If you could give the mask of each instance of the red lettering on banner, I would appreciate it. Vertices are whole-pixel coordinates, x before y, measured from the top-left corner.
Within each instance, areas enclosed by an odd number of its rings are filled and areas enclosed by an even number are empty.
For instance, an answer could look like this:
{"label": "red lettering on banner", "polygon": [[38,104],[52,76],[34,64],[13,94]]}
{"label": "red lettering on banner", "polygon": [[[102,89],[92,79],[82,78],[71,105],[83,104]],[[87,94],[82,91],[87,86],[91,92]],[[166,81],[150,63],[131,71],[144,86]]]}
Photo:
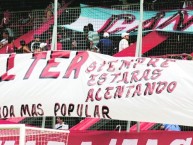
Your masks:
{"label": "red lettering on banner", "polygon": [[140,84],[139,83],[136,87],[136,88],[132,96],[133,97],[137,95],[138,96],[139,96],[143,93],[141,93],[142,89],[141,90],[142,85]]}
{"label": "red lettering on banner", "polygon": [[[99,67],[97,71],[98,72],[102,71],[104,66],[106,65],[106,61],[103,61],[103,62]],[[96,66],[96,65],[95,64],[95,66]]]}
{"label": "red lettering on banner", "polygon": [[114,76],[111,82],[109,83],[111,83],[115,82],[118,77],[121,76],[121,73],[116,73],[118,74],[111,74],[111,76]]}
{"label": "red lettering on banner", "polygon": [[9,106],[10,107],[6,106],[0,107],[0,118],[6,118],[11,117],[15,117],[14,108],[14,106],[13,105]]}
{"label": "red lettering on banner", "polygon": [[172,93],[176,87],[177,86],[177,82],[173,81],[175,82],[171,82],[168,86],[167,88],[167,92]]}
{"label": "red lettering on banner", "polygon": [[[97,62],[93,62],[86,70],[87,73],[91,73],[88,82],[87,81],[88,86],[92,86],[94,87],[89,89],[85,102],[101,101],[105,100],[125,98],[129,98],[156,94],[160,94],[164,91],[170,93],[174,91],[178,83],[174,81],[173,82],[161,81],[156,82],[155,80],[159,78],[162,75],[163,69],[169,67],[170,62],[176,62],[172,60],[166,60],[158,58],[152,58],[148,61],[147,58],[138,58],[127,61],[127,60],[122,60],[121,66],[118,61],[111,61],[107,62],[105,61],[101,64],[97,64]],[[104,73],[104,72],[100,74],[100,71],[106,71],[109,73]],[[105,84],[108,86],[102,87],[98,86]],[[115,85],[111,83],[117,83],[119,86],[113,86]],[[120,72],[113,73],[116,69]],[[135,69],[140,67],[138,66],[142,66],[142,69]],[[153,80],[155,82],[147,82]],[[137,82],[141,82],[137,84]]]}
{"label": "red lettering on banner", "polygon": [[109,108],[106,106],[102,106],[102,112],[103,118],[111,119],[112,118],[108,115],[109,113]]}
{"label": "red lettering on banner", "polygon": [[161,76],[161,74],[162,70],[160,69],[155,69],[152,73],[151,80],[154,80]]}
{"label": "red lettering on banner", "polygon": [[[98,91],[96,92],[95,98],[97,101],[100,101],[102,98],[101,96],[99,96],[99,94],[101,90],[101,88],[98,89]],[[93,94],[94,89],[91,89]],[[91,98],[93,95],[90,93]],[[94,99],[92,98],[92,101],[94,101]],[[87,99],[86,102],[87,102]],[[90,92],[90,91],[89,91]]]}
{"label": "red lettering on banner", "polygon": [[39,104],[35,105],[37,104],[32,104],[30,108],[30,105],[26,104],[21,105],[20,114],[20,116],[23,116],[21,117],[26,116],[34,117],[39,116],[43,116],[44,114],[44,112],[42,108],[42,106],[39,102]]}
{"label": "red lettering on banner", "polygon": [[72,104],[68,104],[62,103],[63,104],[57,103],[55,103],[54,110],[54,115],[57,116],[61,116],[59,115],[66,116],[73,116],[71,115],[76,114],[76,116],[83,117],[100,117],[102,116],[104,118],[111,118],[109,114],[110,112],[108,107],[107,106],[103,106],[95,105],[93,108],[92,104],[90,107],[89,104],[77,104],[77,105],[70,103]]}
{"label": "red lettering on banner", "polygon": [[148,82],[143,85],[141,83],[134,85],[121,85],[113,87],[99,88],[95,90],[94,88],[91,88],[88,92],[85,102],[102,101],[103,99],[107,100],[112,99],[118,99],[123,97],[126,98],[139,96],[144,95],[144,96],[147,95],[159,94],[165,91],[169,93],[172,93],[175,89],[177,85],[177,82],[173,81],[173,82],[160,81],[158,82]]}
{"label": "red lettering on banner", "polygon": [[146,58],[138,58],[136,59],[137,63],[134,63],[133,68],[136,68],[136,66],[145,62]]}
{"label": "red lettering on banner", "polygon": [[[54,115],[57,116],[57,114],[56,114],[60,109],[60,104],[59,103],[55,103],[54,110]],[[63,111],[61,108],[61,115]]]}
{"label": "red lettering on banner", "polygon": [[[178,11],[180,12],[173,15],[173,16],[168,19],[160,25],[159,26],[158,28],[162,29],[171,24],[171,23],[175,23],[174,24],[173,30],[178,30],[179,28],[179,24],[181,24],[181,26],[185,25],[181,22],[180,21],[184,19],[182,17],[181,19],[180,13],[182,12]],[[190,18],[191,22],[192,20],[192,15]],[[183,13],[183,15],[186,14],[187,17],[187,14],[186,13]],[[187,24],[185,24],[186,26],[187,28]]]}
{"label": "red lettering on banner", "polygon": [[85,110],[85,115],[86,117],[90,117],[92,116],[88,114],[88,105],[86,105]]}
{"label": "red lettering on banner", "polygon": [[131,74],[132,76],[130,82],[131,83],[133,83],[133,80],[135,82],[139,81],[139,80],[138,76],[140,71],[139,70],[135,70],[137,71],[133,71]]}
{"label": "red lettering on banner", "polygon": [[45,67],[42,72],[40,76],[42,78],[58,78],[58,77],[60,74],[60,72],[49,72],[50,68],[55,67],[57,67],[59,64],[59,62],[55,62],[55,59],[58,58],[69,58],[70,56],[70,51],[53,51],[51,54],[51,59],[49,60],[48,61],[47,65]]}
{"label": "red lettering on banner", "polygon": [[[125,29],[127,24],[130,24],[136,19],[134,15],[130,14],[122,14],[118,15],[112,15],[105,23],[102,27],[102,28],[97,31],[100,32],[106,32],[113,28],[115,29],[110,32],[112,33],[116,33],[114,32],[120,31],[124,29]],[[119,27],[115,27],[117,22],[120,20],[124,20],[123,24],[122,22],[123,25],[119,25]]]}
{"label": "red lettering on banner", "polygon": [[108,83],[115,83],[113,82],[119,83],[123,83],[125,84],[137,82],[144,80],[145,81],[151,80],[155,80],[161,76],[161,72],[164,70],[158,69],[153,70],[149,69],[147,69],[142,72],[140,70],[136,70],[130,73],[128,72],[130,71],[125,72],[112,74],[104,73],[100,75],[98,74],[91,74],[89,78],[90,78],[87,83],[89,85],[87,86],[101,85],[108,81],[110,82]]}
{"label": "red lettering on banner", "polygon": [[60,62],[55,62],[55,59],[51,59],[49,60],[48,61],[48,62],[44,69],[43,70],[40,76],[42,78],[58,78],[58,77],[60,74],[60,72],[49,72],[50,68],[55,67],[57,67],[59,63]]}
{"label": "red lettering on banner", "polygon": [[41,53],[37,53],[33,54],[33,57],[34,61],[33,62],[29,68],[24,78],[24,79],[28,79],[32,73],[34,69],[38,62],[42,59],[46,59],[47,53],[48,52],[43,52]]}
{"label": "red lettering on banner", "polygon": [[128,69],[129,67],[130,69],[131,63],[135,60],[126,61],[128,60],[122,60],[122,63],[120,67],[119,66],[119,70],[122,70],[123,68],[123,67]]}
{"label": "red lettering on banner", "polygon": [[61,114],[64,116],[66,116],[66,113],[67,109],[66,104],[62,104],[61,109]]}
{"label": "red lettering on banner", "polygon": [[[142,79],[146,80],[146,81],[150,79],[151,78],[148,78],[151,71],[150,69],[146,69],[143,73],[142,77],[138,80],[141,81]],[[154,71],[153,72],[154,74]]]}
{"label": "red lettering on banner", "polygon": [[89,55],[88,56],[88,52],[85,51],[84,53],[82,52],[78,52],[78,53],[74,58],[68,68],[64,76],[64,78],[69,78],[73,70],[74,71],[75,71],[74,77],[75,79],[78,78],[79,74],[80,71],[82,66],[86,61],[87,60]]}
{"label": "red lettering on banner", "polygon": [[154,90],[156,86],[156,83],[154,82],[152,83],[146,83],[146,87],[147,86],[145,90],[144,95],[148,95],[146,94],[151,95],[152,95]]}
{"label": "red lettering on banner", "polygon": [[[97,66],[96,67],[97,64],[95,60],[94,62],[92,62],[86,70],[86,73],[90,73],[90,72],[94,71]],[[100,66],[99,69],[97,70],[100,70]]]}
{"label": "red lettering on banner", "polygon": [[118,86],[117,85],[116,90],[114,94],[114,98],[119,97],[117,98],[121,98],[123,96],[124,88],[126,86]]}
{"label": "red lettering on banner", "polygon": [[125,84],[129,83],[128,77],[129,73],[130,72],[124,72],[122,76],[122,79],[118,81],[117,82],[117,83],[124,82]]}
{"label": "red lettering on banner", "polygon": [[96,105],[95,108],[94,113],[94,117],[96,117],[100,118],[99,107],[99,105]]}
{"label": "red lettering on banner", "polygon": [[163,62],[162,62],[160,66],[164,68],[170,67],[169,66],[169,62],[176,62],[176,60],[168,59],[167,59]]}
{"label": "red lettering on banner", "polygon": [[119,61],[117,60],[113,61],[109,61],[109,65],[107,69],[108,72],[114,72],[115,70],[115,64]]}
{"label": "red lettering on banner", "polygon": [[77,115],[80,117],[82,117],[83,113],[82,114],[83,110],[83,104],[78,104],[77,111]]}
{"label": "red lettering on banner", "polygon": [[99,78],[98,82],[96,83],[99,85],[101,85],[106,81],[108,73],[107,75],[107,73],[103,73]]}
{"label": "red lettering on banner", "polygon": [[71,114],[74,110],[74,104],[70,103],[72,104],[69,104],[68,111],[68,116],[71,116]]}
{"label": "red lettering on banner", "polygon": [[[90,89],[88,92],[87,98],[85,102],[88,102],[89,98],[91,102],[94,101],[93,95],[94,91],[94,89]],[[98,95],[100,91],[100,87],[96,94],[97,98],[98,98]],[[102,99],[97,99],[97,100],[101,100]]]}
{"label": "red lettering on banner", "polygon": [[12,75],[8,75],[8,71],[14,68],[14,66],[15,54],[10,54],[8,58],[7,57],[7,62],[6,73],[5,73],[0,77],[0,81],[7,81],[14,80],[15,76],[16,75],[10,74]]}
{"label": "red lettering on banner", "polygon": [[164,81],[166,82],[158,82],[158,86],[156,90],[156,93],[159,94],[167,87],[168,82]]}
{"label": "red lettering on banner", "polygon": [[[138,68],[136,67],[139,66],[154,67],[152,68],[159,67],[164,68],[169,67],[169,63],[171,62],[175,62],[175,60],[171,60],[167,59],[166,60],[158,58],[150,58],[150,60],[147,60],[147,58],[139,58],[135,59],[132,59],[128,61],[129,60],[121,60],[121,64],[120,65],[120,61],[116,60],[112,61],[103,61],[102,64],[97,64],[97,62],[96,61],[92,62],[86,70],[86,73],[90,73],[96,70],[96,72],[105,71],[105,67],[107,72],[114,72],[116,69],[119,70],[134,68]],[[120,66],[117,66],[118,65]]]}
{"label": "red lettering on banner", "polygon": [[112,96],[110,92],[110,91],[114,89],[114,87],[108,87],[107,86],[106,91],[104,94],[104,98],[107,100],[112,98]]}
{"label": "red lettering on banner", "polygon": [[[100,142],[104,143],[101,145],[191,145],[192,143],[192,137],[188,137],[193,135],[191,134],[193,133],[184,133],[178,132],[174,133],[164,132],[151,132],[150,130],[149,134],[140,133],[139,132],[136,136],[136,132],[134,137],[125,138],[126,134],[121,132],[119,133],[108,131],[102,132],[104,131],[84,131],[84,133],[81,131],[72,131],[74,132],[70,132],[71,138],[69,138],[68,143],[70,145],[98,145],[102,143]],[[60,132],[61,133],[54,133],[51,138],[51,136],[46,138],[38,134],[34,134],[33,139],[27,140],[26,141],[26,145],[42,145],[42,140],[44,143],[44,145],[64,145],[68,142],[59,140],[60,137],[58,135],[62,136],[64,134]],[[0,145],[18,145],[19,143],[17,139],[18,136],[6,135],[8,136],[2,136],[0,140]],[[127,133],[133,136],[134,134],[132,133]],[[5,129],[5,132],[6,130],[9,134],[9,131]],[[148,135],[151,134],[151,137]],[[167,135],[162,135],[165,134]],[[183,137],[178,137],[181,136]]]}
{"label": "red lettering on banner", "polygon": [[130,95],[132,89],[134,89],[135,85],[131,85],[133,86],[127,86],[126,88],[128,89],[126,93],[126,97],[127,99]]}
{"label": "red lettering on banner", "polygon": [[88,84],[87,82],[88,86],[92,86],[96,84],[96,77],[99,75],[92,75],[91,73],[90,78],[92,79],[88,80]]}
{"label": "red lettering on banner", "polygon": [[147,66],[157,67],[156,63],[157,64],[158,63],[160,59],[158,58],[151,58],[149,62],[148,61]]}
{"label": "red lettering on banner", "polygon": [[70,58],[70,51],[52,51],[51,56],[52,59],[59,58]]}

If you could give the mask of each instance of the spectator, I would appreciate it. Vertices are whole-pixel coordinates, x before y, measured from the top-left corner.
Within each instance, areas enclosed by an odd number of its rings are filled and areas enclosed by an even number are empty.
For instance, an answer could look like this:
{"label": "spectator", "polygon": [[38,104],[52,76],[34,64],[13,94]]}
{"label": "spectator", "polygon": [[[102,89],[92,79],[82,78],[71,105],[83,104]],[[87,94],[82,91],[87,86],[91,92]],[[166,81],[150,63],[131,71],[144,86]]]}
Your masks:
{"label": "spectator", "polygon": [[13,53],[15,48],[14,41],[13,37],[9,37],[8,39],[8,43],[6,45],[6,53]]}
{"label": "spectator", "polygon": [[23,24],[21,25],[31,23],[33,19],[32,18],[31,13],[28,13],[24,15],[21,17],[22,18],[18,20],[19,24]]}
{"label": "spectator", "polygon": [[161,130],[174,131],[181,131],[181,127],[180,129],[179,125],[173,124],[162,124],[160,128]]}
{"label": "spectator", "polygon": [[57,121],[56,119],[57,123],[55,126],[55,129],[66,130],[67,130],[69,129],[69,125],[64,122],[60,117],[57,117]]}
{"label": "spectator", "polygon": [[[54,0],[52,0],[48,6],[46,7],[51,10],[54,15]],[[57,6],[58,11],[61,7],[61,5],[58,1]]]}
{"label": "spectator", "polygon": [[2,36],[3,38],[0,42],[0,48],[1,48],[8,44],[8,41],[10,37],[9,36],[9,32],[6,30],[4,30]]}
{"label": "spectator", "polygon": [[4,16],[2,20],[1,21],[0,28],[2,33],[2,30],[7,30],[9,32],[9,36],[13,37],[14,35],[13,30],[9,27],[11,23],[11,15],[9,11],[7,9],[4,13]]}
{"label": "spectator", "polygon": [[72,49],[75,50],[77,49],[77,42],[78,41],[74,40],[72,42]]}
{"label": "spectator", "polygon": [[45,22],[49,20],[53,17],[53,12],[50,8],[46,8],[45,13],[45,20],[42,20]]}
{"label": "spectator", "polygon": [[57,41],[61,42],[62,46],[62,49],[67,50],[65,49],[70,49],[72,44],[72,42],[71,38],[72,34],[71,30],[68,30],[64,28],[60,29],[62,31],[60,32],[61,36],[60,40]]}
{"label": "spectator", "polygon": [[88,37],[89,27],[88,26],[84,26],[83,29],[83,35],[86,37]]}
{"label": "spectator", "polygon": [[40,36],[37,34],[35,34],[34,37],[34,39],[32,43],[31,44],[31,50],[33,53],[36,48],[38,52],[40,48],[40,42],[41,44],[40,40]]}
{"label": "spectator", "polygon": [[83,38],[82,43],[82,47],[85,51],[86,48],[86,50],[90,50],[90,43],[88,39],[88,34],[89,30],[88,26],[84,26],[83,29],[83,37],[80,38]]}
{"label": "spectator", "polygon": [[109,39],[109,33],[105,32],[103,35],[104,38],[100,40],[98,44],[95,46],[99,49],[100,53],[108,55],[112,55],[113,48],[113,44],[112,40]]}
{"label": "spectator", "polygon": [[61,3],[61,7],[65,6],[66,3],[65,0],[62,0]]}
{"label": "spectator", "polygon": [[121,37],[122,37],[121,41],[119,43],[119,52],[128,47],[129,47],[129,41],[128,43],[129,37],[129,33],[124,33],[126,32],[122,33]]}
{"label": "spectator", "polygon": [[38,53],[36,52],[41,52],[43,50],[40,48],[40,44],[42,43],[35,43],[33,46],[33,51],[31,52]]}
{"label": "spectator", "polygon": [[40,47],[41,51],[47,51],[48,49],[47,47],[47,43],[40,43]]}
{"label": "spectator", "polygon": [[90,45],[90,50],[96,51],[96,46],[99,42],[99,38],[100,40],[98,32],[94,31],[93,25],[90,23],[88,25],[88,31],[89,29],[88,34],[88,38]]}
{"label": "spectator", "polygon": [[19,47],[14,49],[15,52],[18,53],[30,53],[31,52],[28,46],[25,41],[26,40],[20,40],[20,46]]}
{"label": "spectator", "polygon": [[9,27],[10,23],[11,14],[10,13],[8,10],[6,10],[3,15],[4,15],[4,16],[1,22],[0,27],[0,28],[5,29]]}

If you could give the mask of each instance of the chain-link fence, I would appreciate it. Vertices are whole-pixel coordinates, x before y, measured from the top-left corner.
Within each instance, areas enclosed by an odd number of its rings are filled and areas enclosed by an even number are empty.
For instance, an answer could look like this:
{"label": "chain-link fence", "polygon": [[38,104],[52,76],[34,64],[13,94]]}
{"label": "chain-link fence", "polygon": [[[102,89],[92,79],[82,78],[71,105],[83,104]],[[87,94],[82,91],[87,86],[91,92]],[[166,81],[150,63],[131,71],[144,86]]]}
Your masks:
{"label": "chain-link fence", "polygon": [[[114,43],[114,50],[112,55],[118,52],[118,45],[121,38],[121,33],[114,35],[112,30],[116,23],[122,25],[125,21],[125,19],[129,20],[128,25],[130,24],[131,15],[126,15],[128,11],[132,13],[139,13],[139,4],[132,4],[127,5],[113,5],[110,7],[102,9],[86,5],[81,7],[71,8],[62,5],[58,10],[58,21],[57,44],[57,49],[62,50],[87,50],[88,48],[87,38],[85,34],[88,30],[84,27],[90,22],[94,23],[96,28],[102,28],[98,30],[100,38],[103,38],[104,28],[100,25],[102,20],[110,21],[111,20],[103,15],[107,10],[111,10],[113,21],[106,26],[112,25],[110,30],[108,29],[110,33],[110,39],[112,39]],[[8,11],[2,15],[2,18],[9,19],[9,22],[1,28],[1,35],[4,29],[8,31],[10,36],[14,38],[16,47],[19,47],[20,40],[25,40],[30,50],[32,51],[31,43],[38,37],[40,42],[46,43],[46,50],[50,50],[53,29],[54,19],[53,20],[54,15],[52,9],[47,8],[43,10],[18,11],[16,12]],[[150,36],[153,31],[148,31],[143,33],[143,43],[148,42],[146,47],[150,49],[142,54],[147,57],[154,56],[165,56],[169,54],[175,54],[173,56],[185,53],[189,54],[193,52],[192,42],[193,38],[191,33],[176,33],[176,31],[157,31],[160,39],[160,42],[152,46],[149,44],[155,40],[154,35]],[[192,19],[186,19],[180,14],[191,15],[188,10],[187,12],[182,11],[184,4],[183,2],[176,3],[144,3],[144,19],[148,20],[144,24],[146,28],[153,29],[158,25],[163,22],[161,14],[166,13],[171,10],[172,14],[170,18],[175,20],[169,21],[166,26],[173,26],[173,23],[177,24],[183,24],[186,26],[190,26]],[[123,131],[127,130],[136,124],[136,122],[132,121],[108,120],[102,119],[89,127],[90,130],[115,130],[119,127]],[[23,123],[34,126],[52,128],[55,121],[55,117],[27,117],[19,121],[19,123]],[[70,128],[76,125],[85,119],[85,118],[62,117],[69,124]],[[96,9],[96,14],[100,14],[100,10],[102,11],[101,15],[102,19],[97,19],[95,15],[91,18],[92,13],[83,13],[83,8],[87,12],[91,9]],[[133,29],[129,42],[131,44],[136,43],[137,39],[137,28]],[[153,123],[146,130],[159,130],[161,124]],[[193,127],[181,126],[182,131],[192,131]],[[123,13],[120,19],[113,19],[117,18],[113,12],[123,12]],[[76,22],[80,22],[84,24],[78,23],[82,26],[79,30],[74,27]],[[193,31],[192,27],[188,27],[189,31]],[[116,30],[118,33],[122,30]],[[191,6],[190,2],[187,6]],[[87,16],[90,16],[90,21]],[[66,26],[71,24],[71,27]],[[149,35],[148,39],[145,37]]]}

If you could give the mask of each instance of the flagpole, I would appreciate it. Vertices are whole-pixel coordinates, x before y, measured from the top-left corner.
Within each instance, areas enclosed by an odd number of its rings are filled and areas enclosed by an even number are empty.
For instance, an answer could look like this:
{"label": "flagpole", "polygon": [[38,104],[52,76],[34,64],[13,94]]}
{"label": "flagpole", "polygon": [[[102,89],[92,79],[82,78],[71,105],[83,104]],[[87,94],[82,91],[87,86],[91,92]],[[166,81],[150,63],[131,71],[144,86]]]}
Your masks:
{"label": "flagpole", "polygon": [[58,0],[54,0],[54,21],[53,30],[52,37],[51,50],[56,50],[57,48],[57,12]]}
{"label": "flagpole", "polygon": [[137,42],[136,46],[135,57],[141,57],[142,55],[142,36],[143,22],[143,6],[144,0],[140,0],[140,16],[138,29]]}
{"label": "flagpole", "polygon": [[[142,38],[143,24],[143,6],[144,0],[140,0],[140,16],[138,29],[137,42],[136,48],[135,57],[141,57],[142,55]],[[140,122],[137,122],[137,132],[140,132]]]}

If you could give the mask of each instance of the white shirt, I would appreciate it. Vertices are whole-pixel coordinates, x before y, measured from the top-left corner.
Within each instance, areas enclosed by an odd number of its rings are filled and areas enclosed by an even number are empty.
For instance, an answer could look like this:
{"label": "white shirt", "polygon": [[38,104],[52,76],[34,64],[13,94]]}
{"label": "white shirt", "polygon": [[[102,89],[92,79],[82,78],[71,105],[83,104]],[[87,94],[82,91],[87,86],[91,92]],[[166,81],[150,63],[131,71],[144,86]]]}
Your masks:
{"label": "white shirt", "polygon": [[69,125],[65,124],[64,125],[64,121],[62,124],[59,124],[59,123],[55,125],[55,129],[66,130],[70,129],[69,128]]}
{"label": "white shirt", "polygon": [[6,45],[8,42],[8,40],[6,39],[2,39],[0,42],[4,45]]}
{"label": "white shirt", "polygon": [[128,47],[129,47],[129,44],[127,40],[126,39],[122,39],[119,43],[119,52]]}

